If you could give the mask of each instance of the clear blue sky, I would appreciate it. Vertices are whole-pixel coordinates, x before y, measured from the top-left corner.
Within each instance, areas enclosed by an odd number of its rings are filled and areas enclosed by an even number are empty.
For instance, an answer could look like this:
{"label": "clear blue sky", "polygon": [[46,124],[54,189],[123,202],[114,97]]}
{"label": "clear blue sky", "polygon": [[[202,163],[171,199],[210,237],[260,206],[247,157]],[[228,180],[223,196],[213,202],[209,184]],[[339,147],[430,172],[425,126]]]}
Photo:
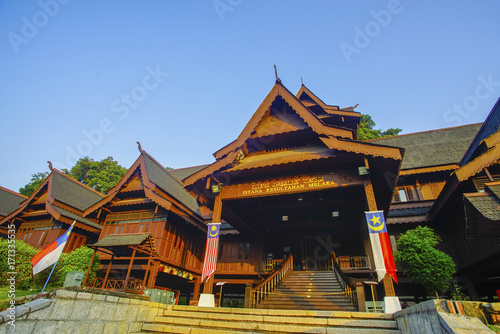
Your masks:
{"label": "clear blue sky", "polygon": [[48,170],[48,159],[59,169],[70,167],[83,154],[97,160],[112,156],[127,169],[139,157],[136,141],[140,141],[143,148],[165,166],[180,168],[213,162],[212,153],[236,138],[274,84],[274,63],[284,85],[294,93],[300,88],[300,79],[326,103],[343,107],[359,104],[357,111],[371,115],[379,128],[399,127],[408,133],[483,121],[500,95],[500,1],[493,1],[259,1],[255,0],[179,1],[112,1],[52,0],[30,1],[6,0],[0,2],[0,157],[0,185],[16,191],[30,180],[32,174]]}

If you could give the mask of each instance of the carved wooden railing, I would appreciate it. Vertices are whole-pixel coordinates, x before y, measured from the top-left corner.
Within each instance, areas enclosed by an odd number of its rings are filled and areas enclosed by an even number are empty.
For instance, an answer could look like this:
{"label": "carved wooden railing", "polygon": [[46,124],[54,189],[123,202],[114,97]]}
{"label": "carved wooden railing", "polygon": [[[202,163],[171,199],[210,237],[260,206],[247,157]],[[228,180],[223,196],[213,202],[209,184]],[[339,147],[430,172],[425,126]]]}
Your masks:
{"label": "carved wooden railing", "polygon": [[282,282],[293,270],[293,257],[291,254],[282,264],[280,269],[276,271],[255,287],[251,292],[251,300],[250,307],[254,308],[258,306],[264,299],[278,287],[280,286]]}
{"label": "carved wooden railing", "polygon": [[339,265],[339,267],[343,270],[351,270],[370,269],[370,265],[369,258],[368,256],[338,256],[336,261]]}
{"label": "carved wooden railing", "polygon": [[357,307],[357,302],[356,289],[355,285],[352,281],[352,279],[346,276],[342,271],[337,260],[337,256],[332,252],[331,262],[334,273],[338,279],[344,295],[348,298],[353,306]]}
{"label": "carved wooden railing", "polygon": [[282,259],[274,259],[272,260],[265,260],[261,262],[261,271],[266,272],[271,272],[279,269],[284,260]]}
{"label": "carved wooden railing", "polygon": [[92,278],[87,285],[88,287],[101,289],[108,290],[121,291],[125,291],[135,293],[140,293],[142,290],[143,281],[138,279],[129,278],[129,279],[125,288],[125,280],[109,279],[104,282],[104,278]]}

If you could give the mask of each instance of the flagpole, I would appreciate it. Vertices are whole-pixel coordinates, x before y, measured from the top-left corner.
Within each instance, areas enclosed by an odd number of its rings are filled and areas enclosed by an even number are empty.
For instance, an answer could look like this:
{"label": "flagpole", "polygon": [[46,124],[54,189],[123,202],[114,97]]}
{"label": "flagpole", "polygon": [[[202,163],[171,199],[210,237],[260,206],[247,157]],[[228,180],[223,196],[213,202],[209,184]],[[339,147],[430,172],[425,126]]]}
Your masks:
{"label": "flagpole", "polygon": [[54,265],[49,275],[41,292],[42,293],[43,293],[50,279],[55,267],[56,267],[57,264],[60,257],[59,257],[55,264]]}

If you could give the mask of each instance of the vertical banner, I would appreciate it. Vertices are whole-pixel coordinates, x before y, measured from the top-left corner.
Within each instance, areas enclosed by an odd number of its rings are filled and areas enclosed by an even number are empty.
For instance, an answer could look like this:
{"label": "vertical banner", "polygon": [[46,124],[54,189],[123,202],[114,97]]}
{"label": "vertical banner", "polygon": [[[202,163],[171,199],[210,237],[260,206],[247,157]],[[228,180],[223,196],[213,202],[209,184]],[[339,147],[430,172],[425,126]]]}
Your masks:
{"label": "vertical banner", "polygon": [[378,279],[379,283],[384,277],[386,273],[392,277],[396,283],[398,283],[394,260],[388,234],[383,211],[371,211],[369,212],[365,212],[372,249]]}
{"label": "vertical banner", "polygon": [[206,245],[205,254],[201,279],[201,283],[203,283],[214,273],[216,269],[218,249],[220,229],[221,223],[209,223],[207,231],[207,240]]}

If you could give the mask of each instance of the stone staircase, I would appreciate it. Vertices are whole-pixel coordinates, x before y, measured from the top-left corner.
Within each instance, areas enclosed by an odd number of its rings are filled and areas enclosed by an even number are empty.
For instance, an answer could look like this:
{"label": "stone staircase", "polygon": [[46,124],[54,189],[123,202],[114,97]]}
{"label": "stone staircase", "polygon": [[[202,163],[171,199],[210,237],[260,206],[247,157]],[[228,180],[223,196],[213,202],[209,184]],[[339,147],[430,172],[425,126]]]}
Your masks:
{"label": "stone staircase", "polygon": [[338,279],[332,271],[294,271],[285,279],[280,287],[269,295],[258,307],[265,309],[286,309],[309,310],[355,311],[358,309],[351,304],[350,300],[343,294]]}
{"label": "stone staircase", "polygon": [[392,314],[330,311],[284,310],[231,308],[184,306],[177,305],[168,307],[161,315],[154,317],[153,322],[147,322],[143,324],[140,333],[160,333],[217,334],[252,333],[258,334],[273,333],[315,333],[328,334],[332,333],[341,334],[353,333],[388,334],[400,334],[401,332],[398,328]]}

